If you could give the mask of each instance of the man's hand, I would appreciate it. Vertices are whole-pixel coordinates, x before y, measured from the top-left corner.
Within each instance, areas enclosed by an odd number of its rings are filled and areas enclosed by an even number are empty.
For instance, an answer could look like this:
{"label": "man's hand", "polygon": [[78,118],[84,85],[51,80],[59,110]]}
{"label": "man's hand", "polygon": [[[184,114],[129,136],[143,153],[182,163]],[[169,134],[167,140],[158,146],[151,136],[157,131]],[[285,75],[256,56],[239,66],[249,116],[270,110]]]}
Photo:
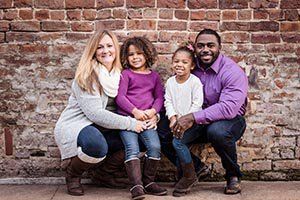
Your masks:
{"label": "man's hand", "polygon": [[177,138],[181,139],[183,136],[184,132],[188,129],[192,127],[195,121],[194,117],[192,113],[185,115],[181,117],[177,120],[175,125],[174,125],[172,129],[173,135]]}

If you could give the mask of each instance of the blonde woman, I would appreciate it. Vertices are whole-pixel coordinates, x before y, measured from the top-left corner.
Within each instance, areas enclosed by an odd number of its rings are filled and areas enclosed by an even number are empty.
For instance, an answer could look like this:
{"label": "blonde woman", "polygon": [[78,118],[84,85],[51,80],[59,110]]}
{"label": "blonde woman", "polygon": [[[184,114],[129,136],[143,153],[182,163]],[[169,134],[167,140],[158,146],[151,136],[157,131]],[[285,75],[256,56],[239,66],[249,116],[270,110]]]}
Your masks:
{"label": "blonde woman", "polygon": [[86,46],[76,71],[75,78],[72,85],[72,93],[69,99],[68,104],[58,120],[54,131],[56,142],[60,150],[62,160],[69,160],[66,170],[66,182],[69,195],[84,195],[83,188],[80,182],[83,172],[99,163],[106,158],[106,156],[118,151],[123,147],[117,129],[140,132],[147,128],[144,123],[133,118],[119,115],[115,113],[116,109],[114,99],[117,94],[121,70],[122,68],[120,62],[118,41],[114,34],[106,30],[99,30],[93,34]]}

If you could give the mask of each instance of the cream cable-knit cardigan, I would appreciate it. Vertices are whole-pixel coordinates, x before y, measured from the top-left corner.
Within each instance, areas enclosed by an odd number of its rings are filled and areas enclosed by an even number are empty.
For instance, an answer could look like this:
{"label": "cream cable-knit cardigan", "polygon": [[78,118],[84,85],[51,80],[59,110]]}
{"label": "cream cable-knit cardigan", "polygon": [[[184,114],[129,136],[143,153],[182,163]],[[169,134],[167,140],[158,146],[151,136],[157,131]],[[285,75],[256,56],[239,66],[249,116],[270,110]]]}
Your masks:
{"label": "cream cable-knit cardigan", "polygon": [[69,158],[77,155],[77,138],[81,130],[85,127],[89,125],[94,123],[105,128],[111,129],[115,129],[128,130],[134,131],[135,126],[137,121],[133,118],[119,115],[109,111],[105,109],[108,101],[108,96],[103,92],[102,96],[98,93],[90,94],[82,90],[75,81],[73,81],[72,88],[72,93],[69,99],[68,104],[58,120],[54,129],[55,139],[61,153],[61,159]]}

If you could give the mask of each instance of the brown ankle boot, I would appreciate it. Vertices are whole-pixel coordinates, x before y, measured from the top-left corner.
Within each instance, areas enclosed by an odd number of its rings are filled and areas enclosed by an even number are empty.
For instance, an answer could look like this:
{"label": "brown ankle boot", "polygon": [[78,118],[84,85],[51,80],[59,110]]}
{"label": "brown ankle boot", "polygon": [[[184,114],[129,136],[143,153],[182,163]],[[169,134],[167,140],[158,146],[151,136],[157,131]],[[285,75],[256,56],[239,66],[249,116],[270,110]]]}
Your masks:
{"label": "brown ankle boot", "polygon": [[143,180],[145,191],[148,194],[160,196],[165,195],[167,194],[167,190],[156,183],[154,182],[157,169],[159,164],[159,160],[157,160],[146,158],[144,163],[143,176],[142,180]]}
{"label": "brown ankle boot", "polygon": [[190,190],[194,184],[196,184],[198,180],[196,175],[194,167],[193,162],[192,162],[188,164],[181,164],[183,172],[183,176],[175,186],[175,188],[173,192],[173,196],[180,197],[178,196],[183,196],[190,192]]}
{"label": "brown ankle boot", "polygon": [[126,178],[125,166],[124,164],[125,154],[123,150],[121,150],[111,155],[106,157],[104,161],[94,169],[93,169],[91,177],[92,181],[98,186],[102,187],[115,188],[127,188],[129,184],[128,178]]}
{"label": "brown ankle boot", "polygon": [[87,163],[86,163],[82,161],[76,156],[76,157],[71,158],[71,161],[66,169],[66,182],[67,186],[68,194],[76,196],[80,196],[84,194],[83,188],[81,184],[81,175],[82,175],[84,171],[88,170],[90,167],[94,165],[95,164]]}
{"label": "brown ankle boot", "polygon": [[133,160],[132,160],[125,162],[125,165],[129,180],[131,184],[131,188],[130,190],[132,197],[133,200],[140,200],[145,198],[145,194],[144,189],[142,182],[142,177],[141,172],[140,161],[139,159],[135,159]]}

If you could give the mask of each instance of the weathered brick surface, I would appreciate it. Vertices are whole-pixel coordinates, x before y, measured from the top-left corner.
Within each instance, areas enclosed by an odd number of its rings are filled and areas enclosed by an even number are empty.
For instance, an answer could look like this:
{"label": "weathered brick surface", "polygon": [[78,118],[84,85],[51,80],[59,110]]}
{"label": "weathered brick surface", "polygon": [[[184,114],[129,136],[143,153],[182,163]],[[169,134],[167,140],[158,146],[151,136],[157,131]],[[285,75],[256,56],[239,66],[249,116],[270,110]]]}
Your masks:
{"label": "weathered brick surface", "polygon": [[[246,73],[249,79],[248,110],[246,116],[247,128],[243,136],[238,142],[238,159],[246,179],[257,180],[299,180],[300,160],[299,90],[300,46],[299,1],[291,0],[209,0],[205,1],[195,0],[184,1],[164,0],[116,0],[112,1],[94,0],[0,0],[0,130],[0,178],[13,177],[63,176],[60,166],[60,154],[54,140],[53,129],[60,114],[65,107],[70,93],[70,89],[77,65],[87,40],[96,28],[105,28],[113,30],[121,42],[131,36],[145,36],[153,42],[159,53],[158,61],[155,66],[164,81],[171,75],[171,60],[172,54],[180,43],[187,40],[194,40],[198,32],[204,28],[213,28],[220,32],[222,40],[222,51],[238,63]],[[202,158],[204,162],[212,168],[214,179],[220,179],[225,172],[219,158],[210,145],[200,146],[194,145],[191,150]],[[164,181],[174,180],[175,168],[163,157],[158,175],[159,180]],[[9,132],[13,137],[13,146],[5,148],[5,132]],[[12,155],[5,154],[8,149],[12,149]]]}

